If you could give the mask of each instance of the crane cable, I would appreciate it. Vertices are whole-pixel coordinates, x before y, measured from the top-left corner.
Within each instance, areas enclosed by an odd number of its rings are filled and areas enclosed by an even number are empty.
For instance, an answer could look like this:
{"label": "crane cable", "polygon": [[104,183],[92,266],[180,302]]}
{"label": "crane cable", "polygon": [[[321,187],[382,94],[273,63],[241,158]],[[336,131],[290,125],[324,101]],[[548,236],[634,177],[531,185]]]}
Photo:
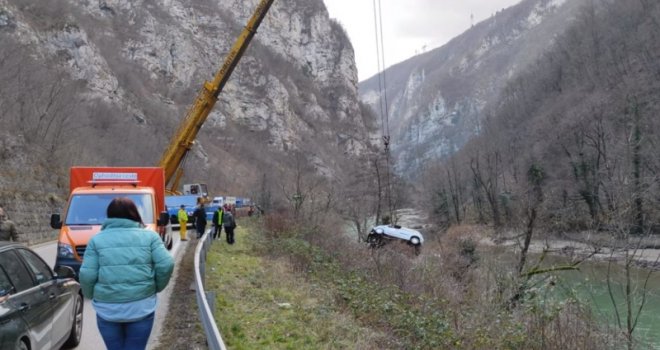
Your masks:
{"label": "crane cable", "polygon": [[378,74],[379,94],[381,97],[379,101],[381,120],[381,129],[384,146],[386,165],[386,191],[388,203],[388,207],[390,220],[394,220],[391,194],[390,163],[390,148],[389,117],[386,82],[384,48],[382,17],[382,8],[380,0],[373,0],[374,14],[374,21],[376,45],[376,50],[378,65]]}

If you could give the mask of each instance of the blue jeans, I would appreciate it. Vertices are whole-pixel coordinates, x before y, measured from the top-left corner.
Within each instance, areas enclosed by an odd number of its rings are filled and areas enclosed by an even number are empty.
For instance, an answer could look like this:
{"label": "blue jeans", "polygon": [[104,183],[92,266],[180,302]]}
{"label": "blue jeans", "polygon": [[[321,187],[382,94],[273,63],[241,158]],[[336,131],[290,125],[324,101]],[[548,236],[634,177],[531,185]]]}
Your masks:
{"label": "blue jeans", "polygon": [[145,350],[153,326],[154,318],[154,312],[142,320],[132,322],[116,322],[106,321],[97,315],[97,325],[106,346],[108,350]]}

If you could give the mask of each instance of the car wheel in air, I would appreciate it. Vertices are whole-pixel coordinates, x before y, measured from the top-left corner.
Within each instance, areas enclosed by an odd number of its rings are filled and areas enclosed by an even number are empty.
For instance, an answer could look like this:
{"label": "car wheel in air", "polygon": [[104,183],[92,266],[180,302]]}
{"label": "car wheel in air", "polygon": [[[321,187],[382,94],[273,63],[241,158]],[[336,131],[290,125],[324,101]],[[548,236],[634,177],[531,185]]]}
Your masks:
{"label": "car wheel in air", "polygon": [[81,294],[77,294],[75,298],[75,304],[74,308],[75,312],[72,326],[69,337],[63,346],[67,348],[72,348],[78,346],[80,342],[82,334],[83,320],[83,302]]}
{"label": "car wheel in air", "polygon": [[411,244],[416,246],[420,244],[420,239],[417,237],[412,237],[410,240],[410,242]]}

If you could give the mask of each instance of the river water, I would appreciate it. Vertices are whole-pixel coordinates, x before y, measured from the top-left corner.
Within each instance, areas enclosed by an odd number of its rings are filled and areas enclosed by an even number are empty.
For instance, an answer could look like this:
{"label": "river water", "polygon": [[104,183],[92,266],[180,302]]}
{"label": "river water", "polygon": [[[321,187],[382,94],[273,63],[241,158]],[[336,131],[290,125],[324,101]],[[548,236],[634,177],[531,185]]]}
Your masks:
{"label": "river water", "polygon": [[[581,263],[579,271],[565,271],[557,273],[558,282],[553,293],[559,298],[576,297],[590,307],[597,319],[606,323],[618,330],[617,309],[622,327],[626,329],[627,318],[626,293],[626,278],[625,271],[622,265],[616,263],[598,262]],[[633,317],[639,316],[634,333],[635,338],[643,348],[660,349],[660,272],[646,269],[632,268],[631,273],[631,288]],[[639,310],[643,302],[643,307]]]}

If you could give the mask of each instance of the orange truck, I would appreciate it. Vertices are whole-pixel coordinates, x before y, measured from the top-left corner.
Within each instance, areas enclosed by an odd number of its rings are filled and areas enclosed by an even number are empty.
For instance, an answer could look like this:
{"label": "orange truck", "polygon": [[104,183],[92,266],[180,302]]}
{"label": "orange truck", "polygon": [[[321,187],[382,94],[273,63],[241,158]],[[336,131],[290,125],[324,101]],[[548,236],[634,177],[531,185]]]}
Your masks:
{"label": "orange truck", "polygon": [[56,265],[70,266],[78,273],[87,244],[91,237],[98,233],[107,217],[106,212],[109,204],[115,197],[128,197],[134,201],[147,228],[157,232],[161,237],[167,249],[171,249],[173,243],[169,219],[165,206],[165,189],[164,172],[161,167],[71,167],[70,172],[70,191],[67,206],[62,216],[58,214],[52,214],[50,224],[52,228],[60,230],[57,250]]}

